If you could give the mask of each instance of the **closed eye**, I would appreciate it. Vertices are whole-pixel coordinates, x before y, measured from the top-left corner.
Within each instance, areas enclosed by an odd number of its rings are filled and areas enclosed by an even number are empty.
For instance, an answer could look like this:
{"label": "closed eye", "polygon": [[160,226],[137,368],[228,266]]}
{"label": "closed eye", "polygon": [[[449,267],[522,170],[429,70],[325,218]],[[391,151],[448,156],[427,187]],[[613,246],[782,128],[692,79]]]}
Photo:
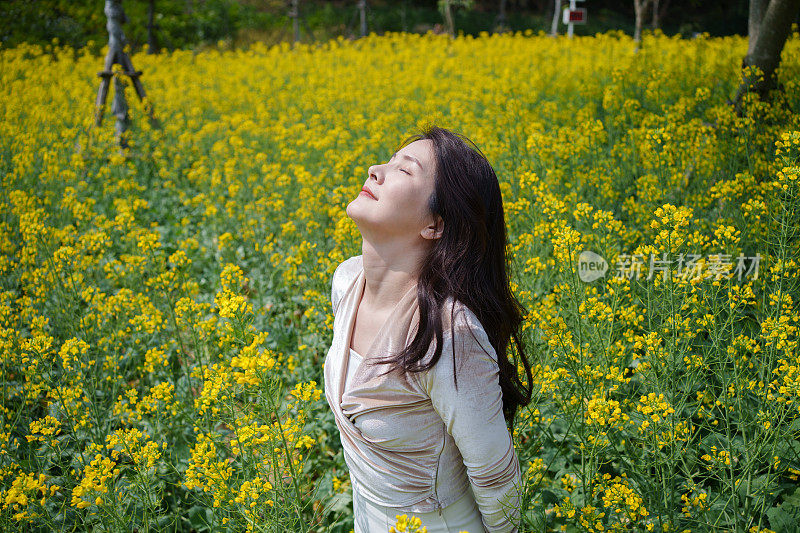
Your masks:
{"label": "closed eye", "polygon": [[[401,168],[400,170],[403,172],[404,172],[409,175],[411,175],[411,173],[405,169]],[[396,154],[393,154],[391,158],[389,160],[390,162],[395,158]]]}

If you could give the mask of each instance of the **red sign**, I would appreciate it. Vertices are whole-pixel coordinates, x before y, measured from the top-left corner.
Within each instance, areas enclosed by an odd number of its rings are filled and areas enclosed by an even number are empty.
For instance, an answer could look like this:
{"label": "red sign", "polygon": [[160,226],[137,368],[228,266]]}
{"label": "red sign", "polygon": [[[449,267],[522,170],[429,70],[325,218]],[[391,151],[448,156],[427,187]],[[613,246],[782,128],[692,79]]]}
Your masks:
{"label": "red sign", "polygon": [[586,24],[586,8],[574,8],[576,9],[565,8],[563,12],[563,24]]}

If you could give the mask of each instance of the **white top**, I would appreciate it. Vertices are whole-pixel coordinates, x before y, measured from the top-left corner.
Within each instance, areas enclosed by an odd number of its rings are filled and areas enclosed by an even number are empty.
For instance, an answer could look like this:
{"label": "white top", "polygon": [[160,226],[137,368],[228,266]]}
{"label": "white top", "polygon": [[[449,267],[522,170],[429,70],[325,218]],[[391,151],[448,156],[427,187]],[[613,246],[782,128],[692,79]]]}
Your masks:
{"label": "white top", "polygon": [[350,348],[350,355],[347,374],[345,384],[345,391],[349,391],[352,378],[356,371],[362,360],[362,356]]}
{"label": "white top", "polygon": [[[331,299],[334,318],[332,342],[324,363],[325,395],[339,430],[345,462],[360,496],[376,504],[414,513],[439,512],[458,500],[471,488],[486,531],[493,533],[517,533],[520,514],[522,476],[512,438],[503,416],[498,358],[485,330],[475,314],[460,302],[448,296],[442,307],[442,344],[439,362],[425,372],[405,372],[385,364],[369,365],[372,354],[396,354],[409,344],[420,323],[416,287],[411,287],[389,314],[359,365],[350,348],[357,311],[366,285],[361,256],[354,256],[342,262],[333,273]],[[432,342],[420,363],[427,364],[434,353],[436,342]],[[344,365],[357,371],[345,392],[347,373]]]}

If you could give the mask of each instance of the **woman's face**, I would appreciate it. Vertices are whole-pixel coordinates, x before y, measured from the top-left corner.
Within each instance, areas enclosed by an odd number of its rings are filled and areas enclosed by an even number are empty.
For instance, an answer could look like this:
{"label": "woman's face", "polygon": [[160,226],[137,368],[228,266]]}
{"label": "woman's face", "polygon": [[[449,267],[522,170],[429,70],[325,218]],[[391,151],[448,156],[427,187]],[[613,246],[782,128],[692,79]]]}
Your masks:
{"label": "woman's face", "polygon": [[346,208],[347,215],[355,221],[363,236],[373,238],[419,237],[424,238],[435,238],[431,231],[426,229],[434,222],[434,218],[428,207],[428,201],[434,189],[435,166],[432,141],[425,139],[420,139],[405,146],[396,152],[387,163],[369,166],[367,180],[361,192]]}

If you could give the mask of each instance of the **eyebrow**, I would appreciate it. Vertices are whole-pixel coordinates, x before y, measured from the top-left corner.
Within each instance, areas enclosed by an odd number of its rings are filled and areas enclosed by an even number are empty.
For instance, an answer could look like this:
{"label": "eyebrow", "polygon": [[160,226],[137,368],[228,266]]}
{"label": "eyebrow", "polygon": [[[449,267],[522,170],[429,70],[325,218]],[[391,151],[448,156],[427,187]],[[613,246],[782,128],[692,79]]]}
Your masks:
{"label": "eyebrow", "polygon": [[[424,169],[418,159],[412,156],[403,153],[402,157],[410,160],[417,164],[420,169],[424,171]],[[392,157],[393,157],[397,156],[397,152],[395,152]]]}

